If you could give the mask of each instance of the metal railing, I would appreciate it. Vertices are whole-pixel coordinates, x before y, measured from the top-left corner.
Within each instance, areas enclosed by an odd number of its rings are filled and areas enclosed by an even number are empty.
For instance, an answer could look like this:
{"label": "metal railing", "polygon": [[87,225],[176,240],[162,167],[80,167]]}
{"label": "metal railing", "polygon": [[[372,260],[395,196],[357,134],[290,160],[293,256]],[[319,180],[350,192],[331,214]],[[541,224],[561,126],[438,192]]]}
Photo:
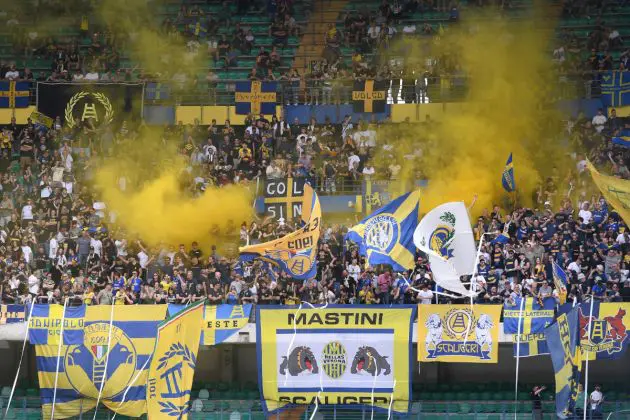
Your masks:
{"label": "metal railing", "polygon": [[[146,85],[144,103],[148,105],[202,105],[212,105],[231,106],[235,105],[236,82],[249,81],[245,79],[218,79],[214,81],[202,81],[195,85],[189,84],[180,84],[170,81],[145,81]],[[460,102],[466,100],[469,87],[469,78],[446,75],[441,77],[399,78],[384,80],[387,87],[386,100],[388,104],[411,104]],[[276,81],[276,104],[281,105],[335,105],[352,104],[353,79],[324,81],[308,79],[299,81],[281,80]],[[600,90],[595,82],[584,79],[584,74],[560,76],[549,94],[551,99],[572,99],[581,98],[592,99],[600,96]],[[37,82],[29,81],[30,105],[36,105],[37,91]],[[79,84],[89,84],[89,82],[75,82]],[[70,83],[65,80],[58,83]]]}
{"label": "metal railing", "polygon": [[[307,406],[294,412],[290,415],[279,413],[265,416],[260,406],[260,401],[256,400],[199,400],[201,404],[194,402],[189,418],[193,420],[262,420],[309,419],[316,410],[318,419],[335,420],[379,420],[394,419],[435,420],[448,418],[462,420],[530,420],[532,416],[530,401],[482,401],[450,401],[438,402],[416,401],[412,403],[410,413],[405,415],[394,415],[390,417],[386,411],[372,409],[368,407],[356,408],[345,406]],[[39,397],[18,398],[6,418],[10,420],[41,420],[41,408],[38,407]],[[630,419],[630,402],[626,401],[605,402],[600,412],[595,414],[587,411],[587,419],[600,418],[615,420]],[[542,407],[545,419],[555,419],[555,404],[551,401],[544,401]],[[115,414],[104,406],[99,406],[96,418],[100,420],[112,420]],[[94,411],[91,410],[71,418],[81,420],[94,418]],[[147,419],[144,414],[140,419]]]}

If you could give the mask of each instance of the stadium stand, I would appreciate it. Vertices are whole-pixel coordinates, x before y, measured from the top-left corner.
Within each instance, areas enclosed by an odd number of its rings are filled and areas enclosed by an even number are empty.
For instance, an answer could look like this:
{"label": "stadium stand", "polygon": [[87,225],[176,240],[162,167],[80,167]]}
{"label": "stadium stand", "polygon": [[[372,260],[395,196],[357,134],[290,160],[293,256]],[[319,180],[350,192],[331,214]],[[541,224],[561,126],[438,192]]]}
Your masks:
{"label": "stadium stand", "polygon": [[[121,232],[109,229],[94,205],[98,201],[87,189],[92,174],[84,150],[103,156],[114,143],[132,140],[145,128],[138,123],[107,129],[93,136],[83,135],[58,120],[49,131],[34,124],[7,124],[2,131],[0,226],[0,264],[2,303],[60,303],[67,296],[75,303],[110,304],[116,300],[123,304],[185,303],[210,296],[225,302],[233,285],[242,290],[237,302],[272,303],[453,303],[453,299],[418,294],[385,268],[367,269],[356,248],[345,249],[343,236],[349,225],[326,223],[318,258],[321,268],[311,289],[282,274],[275,288],[259,266],[246,278],[236,273],[234,255],[222,259],[217,250],[186,243],[178,250],[151,248]],[[202,38],[212,51],[237,35],[242,43],[226,65],[220,52],[212,52],[205,67],[193,69],[191,78],[198,81],[195,92],[148,100],[154,104],[172,103],[185,104],[234,105],[234,82],[252,80],[252,68],[258,68],[261,47],[275,64],[262,80],[278,80],[290,87],[277,102],[283,105],[334,103],[323,93],[330,79],[351,81],[366,68],[384,69],[379,50],[388,48],[388,38],[369,30],[372,21],[393,36],[434,37],[464,18],[467,10],[491,6],[485,0],[448,2],[350,0],[277,2],[287,8],[285,35],[273,25],[279,11],[264,6],[239,8],[241,2],[192,0],[160,3],[155,17],[165,37],[173,31],[191,39]],[[576,155],[570,183],[552,179],[541,185],[535,203],[539,209],[520,208],[507,215],[489,208],[475,226],[475,234],[504,232],[508,215],[520,221],[507,227],[511,243],[485,245],[483,266],[492,267],[478,284],[482,291],[476,303],[503,303],[518,295],[541,297],[537,284],[552,278],[549,255],[554,255],[570,275],[569,297],[581,302],[592,293],[602,302],[630,302],[629,254],[630,240],[623,219],[598,198],[563,201],[565,192],[585,179],[583,156]],[[253,186],[259,179],[308,178],[321,195],[356,194],[365,182],[374,179],[397,181],[401,162],[378,160],[372,150],[384,140],[373,138],[384,128],[395,138],[397,127],[388,123],[346,120],[322,123],[250,116],[244,126],[231,127],[222,121],[210,126],[171,124],[158,132],[161,137],[177,144],[178,153],[194,169],[184,186],[193,197],[209,186],[237,183]],[[5,27],[0,30],[1,78],[46,81],[87,79],[91,71],[86,64],[99,54],[102,68],[96,74],[100,81],[138,81],[168,85],[171,81],[144,74],[140,63],[133,61],[128,51],[110,43],[112,34],[102,29],[93,9],[61,16],[51,30],[28,31],[36,16],[4,10]],[[626,69],[629,56],[624,39],[630,37],[630,5],[568,1],[555,5],[561,17],[550,54],[560,68],[562,79],[581,88],[581,96],[592,97],[592,71]],[[514,383],[413,385],[413,418],[426,419],[490,420],[531,418],[530,384],[519,384],[519,403],[514,403]],[[192,419],[263,419],[256,383],[195,383]],[[585,139],[583,153],[621,179],[630,179],[627,149],[611,142],[629,121],[608,117],[594,129],[595,120],[581,116],[570,121],[573,136]],[[228,239],[241,245],[277,238],[296,227],[295,221],[261,220],[259,225],[244,225]],[[31,380],[27,388],[19,387],[7,419],[41,419],[38,384]],[[610,387],[602,413],[621,420],[630,409],[628,381]],[[532,15],[529,0],[504,0],[498,5],[503,14],[516,21]],[[436,289],[426,257],[419,254],[412,287]],[[394,83],[406,84],[402,69],[389,68],[385,78],[392,81],[388,103],[423,102],[421,97],[398,97]],[[380,413],[324,410],[319,413],[326,419],[389,418]],[[452,82],[450,96],[431,95],[434,100],[462,100],[463,88]],[[449,70],[437,67],[428,78],[436,85],[450,77]],[[543,402],[544,419],[555,418],[552,401]],[[111,293],[114,271],[123,275],[123,285]],[[0,395],[0,409],[4,406],[9,391],[5,386]],[[334,77],[325,66],[338,62],[339,70]],[[102,408],[96,418],[110,419],[113,414]],[[517,293],[509,279],[528,285]],[[336,102],[350,101],[347,89]],[[217,281],[223,286],[218,292],[211,288]],[[524,258],[516,266],[514,253]],[[298,418],[310,419],[308,409]],[[214,96],[196,94],[214,90]],[[431,130],[430,120],[422,127]],[[141,284],[130,283],[139,276]]]}

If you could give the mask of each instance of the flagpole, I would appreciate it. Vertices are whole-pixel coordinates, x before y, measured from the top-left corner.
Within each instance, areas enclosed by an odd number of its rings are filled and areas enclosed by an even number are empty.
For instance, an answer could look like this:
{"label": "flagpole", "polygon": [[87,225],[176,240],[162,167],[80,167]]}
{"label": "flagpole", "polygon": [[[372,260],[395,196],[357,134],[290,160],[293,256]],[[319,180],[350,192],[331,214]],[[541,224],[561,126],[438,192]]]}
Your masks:
{"label": "flagpole", "polygon": [[518,399],[518,381],[519,377],[520,355],[520,341],[521,327],[522,319],[523,305],[525,298],[521,296],[517,329],[517,338],[516,367],[515,390],[514,399],[515,403],[514,412],[514,416],[515,420],[517,419],[517,413],[518,409],[517,405]]}
{"label": "flagpole", "polygon": [[26,324],[26,328],[25,335],[23,342],[23,346],[19,362],[18,367],[14,381],[9,397],[7,405],[5,412],[5,418],[7,417],[8,413],[14,394],[16,388],[23,359],[25,352],[26,344],[28,337],[30,322],[32,315],[33,309],[35,304],[36,303],[32,302],[28,317]]}
{"label": "flagpole", "polygon": [[56,398],[59,373],[60,361],[61,352],[63,344],[63,336],[65,320],[65,312],[67,304],[69,298],[67,296],[64,301],[62,315],[59,340],[56,366],[54,386],[53,393],[53,398],[51,410],[51,420],[54,420],[54,415]]}
{"label": "flagpole", "polygon": [[[589,361],[589,353],[588,346],[586,351],[585,372],[584,397],[583,420],[586,420],[587,416],[588,386]],[[592,315],[594,303],[594,295],[591,295],[591,299],[589,315],[588,324],[587,335],[587,339],[590,340],[591,329],[592,321]],[[580,345],[579,351],[581,351],[581,340]]]}
{"label": "flagpole", "polygon": [[110,315],[110,319],[107,345],[104,371],[100,386],[99,391],[96,402],[94,415],[93,420],[96,420],[97,410],[98,412],[98,407],[102,394],[104,384],[107,379],[107,370],[109,359],[111,344],[113,325],[114,313],[115,299],[112,299]]}

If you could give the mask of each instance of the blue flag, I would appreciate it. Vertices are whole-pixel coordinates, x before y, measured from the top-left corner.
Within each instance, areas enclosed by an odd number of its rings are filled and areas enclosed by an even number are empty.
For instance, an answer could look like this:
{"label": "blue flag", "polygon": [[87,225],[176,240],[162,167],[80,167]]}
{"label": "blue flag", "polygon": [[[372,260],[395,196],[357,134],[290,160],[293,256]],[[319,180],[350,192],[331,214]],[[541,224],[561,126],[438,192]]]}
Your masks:
{"label": "blue flag", "polygon": [[271,115],[275,114],[276,108],[276,82],[271,82],[252,81],[248,82],[236,82],[235,103],[236,113],[242,115],[252,114],[256,115],[261,114]]}
{"label": "blue flag", "polygon": [[575,408],[582,363],[580,347],[579,320],[578,307],[574,307],[569,313],[564,313],[558,316],[556,322],[548,327],[544,331],[552,361],[555,376],[556,402],[556,414],[558,418],[565,419],[571,416]]}
{"label": "blue flag", "polygon": [[29,106],[29,90],[30,86],[29,82],[4,81],[0,81],[0,108],[25,108]]}
{"label": "blue flag", "polygon": [[506,162],[504,170],[502,176],[502,184],[504,189],[508,192],[513,192],[515,189],[515,183],[513,165],[512,158],[512,154],[511,152]]}
{"label": "blue flag", "polygon": [[625,71],[612,71],[601,74],[601,99],[602,103],[605,107],[630,105],[630,73]]}
{"label": "blue flag", "polygon": [[611,142],[615,145],[630,148],[630,137],[626,136],[621,136],[623,137],[613,137]]}
{"label": "blue flag", "polygon": [[558,292],[559,302],[561,306],[566,303],[568,281],[566,273],[555,261],[552,265],[553,267],[553,278],[554,284]]}
{"label": "blue flag", "polygon": [[150,82],[152,83],[147,83],[146,88],[145,98],[152,101],[165,100],[169,99],[170,95],[170,88],[167,84],[160,83]]}
{"label": "blue flag", "polygon": [[416,247],[413,240],[413,236],[418,224],[420,191],[413,191],[397,198],[364,219],[358,224],[350,229],[344,238],[359,244],[359,255],[366,256],[369,265],[386,264],[391,265],[395,271],[402,271],[412,268],[415,264],[415,255]]}
{"label": "blue flag", "polygon": [[504,305],[504,321],[503,323],[504,333],[513,335],[514,357],[527,357],[547,354],[549,353],[544,333],[544,329],[553,322],[555,302],[554,298],[546,298],[541,303],[538,299],[530,298],[515,298],[514,305],[510,305],[507,301]]}

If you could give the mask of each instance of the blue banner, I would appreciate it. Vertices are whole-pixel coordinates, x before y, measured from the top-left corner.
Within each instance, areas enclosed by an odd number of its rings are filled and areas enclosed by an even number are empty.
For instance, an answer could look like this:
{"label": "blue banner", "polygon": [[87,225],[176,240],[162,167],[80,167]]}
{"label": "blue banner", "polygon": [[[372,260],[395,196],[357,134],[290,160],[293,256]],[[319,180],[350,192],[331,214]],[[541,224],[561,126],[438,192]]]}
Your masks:
{"label": "blue banner", "polygon": [[549,353],[543,332],[545,328],[553,322],[554,316],[555,300],[551,298],[544,299],[541,303],[538,299],[530,298],[516,298],[513,306],[505,302],[503,314],[504,320],[503,324],[504,334],[513,334],[514,352],[514,357],[524,357],[535,356]]}
{"label": "blue banner", "polygon": [[15,323],[24,322],[26,317],[26,308],[24,305],[10,304],[2,304],[0,307],[0,325]]}
{"label": "blue banner", "polygon": [[24,108],[29,107],[30,83],[28,82],[4,81],[0,81],[0,108]]}
{"label": "blue banner", "polygon": [[630,105],[630,72],[624,71],[610,71],[612,72],[603,73],[600,80],[601,88],[601,99],[602,103],[605,107]]}
{"label": "blue banner", "polygon": [[243,115],[252,114],[256,115],[260,114],[271,115],[275,115],[276,101],[276,82],[269,82],[252,81],[248,82],[236,82],[235,103],[236,113]]}

